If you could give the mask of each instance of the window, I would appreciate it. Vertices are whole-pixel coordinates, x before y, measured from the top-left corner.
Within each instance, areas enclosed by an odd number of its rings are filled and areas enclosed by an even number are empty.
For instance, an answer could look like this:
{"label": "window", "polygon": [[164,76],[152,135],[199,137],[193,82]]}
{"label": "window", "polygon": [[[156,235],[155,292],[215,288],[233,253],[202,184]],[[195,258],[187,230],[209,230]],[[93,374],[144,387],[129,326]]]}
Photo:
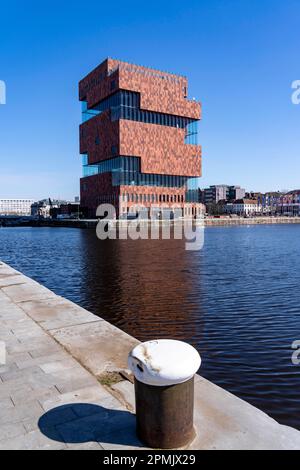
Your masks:
{"label": "window", "polygon": [[[151,111],[140,110],[140,94],[136,92],[132,92],[123,90],[119,90],[102,101],[91,109],[87,109],[87,103],[82,101],[82,118],[83,122],[101,113],[106,110],[110,110],[111,120],[125,119],[154,124],[174,127],[184,129],[186,130],[186,143],[196,143],[197,131],[197,120]],[[116,87],[116,80],[112,80],[110,86],[112,92]]]}
{"label": "window", "polygon": [[100,113],[100,111],[96,109],[88,109],[86,100],[85,102],[84,100],[82,103],[82,122],[85,122]]}
{"label": "window", "polygon": [[140,173],[140,157],[120,156],[115,156],[118,151],[118,147],[114,145],[111,148],[111,152],[113,157],[94,164],[88,164],[88,154],[82,154],[83,174],[84,177],[105,173],[112,173],[112,183],[114,186],[123,185],[150,186],[162,187],[183,188],[186,186],[190,189],[198,189],[198,178],[169,175]]}
{"label": "window", "polygon": [[187,123],[186,128],[185,143],[188,144],[197,145],[198,124],[198,121],[189,121],[191,122]]}

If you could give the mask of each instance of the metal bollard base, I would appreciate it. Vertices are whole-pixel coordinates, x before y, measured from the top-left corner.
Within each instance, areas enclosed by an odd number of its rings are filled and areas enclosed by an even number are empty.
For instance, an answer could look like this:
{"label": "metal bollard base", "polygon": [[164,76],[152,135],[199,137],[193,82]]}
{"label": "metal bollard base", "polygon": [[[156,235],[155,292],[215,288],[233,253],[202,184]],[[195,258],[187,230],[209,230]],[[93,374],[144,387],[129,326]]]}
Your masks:
{"label": "metal bollard base", "polygon": [[154,386],[145,384],[135,379],[136,419],[136,426],[138,438],[149,447],[159,449],[176,449],[184,447],[193,441],[196,435],[193,423],[194,397],[194,376],[187,381],[179,384],[164,386]]}

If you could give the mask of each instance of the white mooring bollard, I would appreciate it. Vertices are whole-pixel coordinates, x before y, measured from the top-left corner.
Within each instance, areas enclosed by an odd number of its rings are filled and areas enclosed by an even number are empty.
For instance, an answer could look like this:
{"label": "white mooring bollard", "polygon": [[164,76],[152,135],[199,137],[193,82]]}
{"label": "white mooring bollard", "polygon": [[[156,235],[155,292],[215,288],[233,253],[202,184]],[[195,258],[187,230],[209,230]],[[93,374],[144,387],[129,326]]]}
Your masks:
{"label": "white mooring bollard", "polygon": [[190,443],[196,435],[193,424],[194,394],[194,376],[202,363],[199,353],[190,345],[181,341],[165,339],[142,342],[130,352],[128,359],[128,365],[135,377],[135,388],[137,435],[145,444],[153,448],[178,448],[183,447]]}

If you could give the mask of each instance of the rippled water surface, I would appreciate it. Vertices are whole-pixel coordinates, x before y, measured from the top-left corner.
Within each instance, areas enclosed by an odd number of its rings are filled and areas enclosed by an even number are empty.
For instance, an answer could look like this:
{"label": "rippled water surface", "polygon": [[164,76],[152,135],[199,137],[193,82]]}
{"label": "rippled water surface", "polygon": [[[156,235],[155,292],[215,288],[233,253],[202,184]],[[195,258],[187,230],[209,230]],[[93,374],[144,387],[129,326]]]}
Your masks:
{"label": "rippled water surface", "polygon": [[199,252],[187,251],[183,240],[98,241],[93,230],[58,228],[0,228],[0,258],[59,294],[70,299],[142,340],[164,337],[186,340],[198,349],[202,357],[202,375],[265,411],[281,422],[300,428],[300,366],[293,365],[291,343],[300,337],[300,225],[267,225],[263,226],[214,227],[206,228],[204,248]]}

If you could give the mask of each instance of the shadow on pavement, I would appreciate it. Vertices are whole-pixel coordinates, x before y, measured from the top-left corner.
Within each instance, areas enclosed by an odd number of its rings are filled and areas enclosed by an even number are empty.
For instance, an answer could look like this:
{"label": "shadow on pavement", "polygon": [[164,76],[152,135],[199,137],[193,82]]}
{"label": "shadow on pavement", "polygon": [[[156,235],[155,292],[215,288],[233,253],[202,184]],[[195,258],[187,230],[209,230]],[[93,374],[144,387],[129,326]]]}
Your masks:
{"label": "shadow on pavement", "polygon": [[135,431],[135,415],[127,411],[111,409],[93,404],[83,403],[72,403],[53,408],[40,417],[38,424],[40,431],[49,438],[56,441],[68,443],[84,443],[92,441],[102,443],[113,444],[117,444],[125,446],[143,447],[142,443],[137,439]]}

